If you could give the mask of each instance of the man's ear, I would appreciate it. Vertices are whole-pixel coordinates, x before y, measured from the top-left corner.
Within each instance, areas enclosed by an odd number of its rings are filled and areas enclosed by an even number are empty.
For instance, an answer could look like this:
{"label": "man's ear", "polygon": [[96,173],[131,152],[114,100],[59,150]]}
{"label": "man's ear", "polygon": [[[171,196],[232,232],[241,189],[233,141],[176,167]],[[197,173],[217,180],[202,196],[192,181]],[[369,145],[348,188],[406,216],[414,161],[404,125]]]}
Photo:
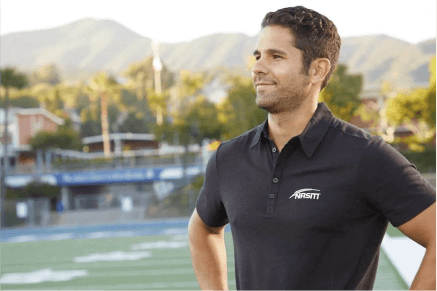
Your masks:
{"label": "man's ear", "polygon": [[322,83],[326,76],[329,72],[330,70],[330,63],[329,59],[325,58],[316,58],[311,64],[309,72],[310,73],[311,81],[314,84],[318,83]]}

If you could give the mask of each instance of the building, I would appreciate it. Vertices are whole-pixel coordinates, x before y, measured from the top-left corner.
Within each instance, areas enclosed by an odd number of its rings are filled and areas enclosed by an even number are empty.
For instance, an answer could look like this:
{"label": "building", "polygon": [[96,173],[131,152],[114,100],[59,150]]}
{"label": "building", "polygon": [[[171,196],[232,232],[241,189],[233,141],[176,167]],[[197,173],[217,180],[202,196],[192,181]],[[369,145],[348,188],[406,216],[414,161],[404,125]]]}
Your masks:
{"label": "building", "polygon": [[4,135],[5,119],[5,110],[0,108],[0,141],[2,145],[0,148],[0,156],[5,157],[3,143],[8,142],[8,150],[7,155],[9,159],[9,165],[15,166],[18,163],[22,165],[31,165],[35,164],[35,156],[31,151],[30,142],[31,138],[35,136],[39,131],[55,132],[58,126],[64,124],[64,120],[51,113],[43,108],[10,108],[8,114],[8,134]]}
{"label": "building", "polygon": [[[159,142],[156,141],[153,134],[124,133],[113,133],[109,134],[110,146],[110,152],[117,154],[119,154],[126,150],[130,151],[148,149],[159,149]],[[103,139],[102,135],[98,135],[100,136],[95,136],[83,138],[82,141],[83,144],[88,147],[88,152],[103,152]]]}

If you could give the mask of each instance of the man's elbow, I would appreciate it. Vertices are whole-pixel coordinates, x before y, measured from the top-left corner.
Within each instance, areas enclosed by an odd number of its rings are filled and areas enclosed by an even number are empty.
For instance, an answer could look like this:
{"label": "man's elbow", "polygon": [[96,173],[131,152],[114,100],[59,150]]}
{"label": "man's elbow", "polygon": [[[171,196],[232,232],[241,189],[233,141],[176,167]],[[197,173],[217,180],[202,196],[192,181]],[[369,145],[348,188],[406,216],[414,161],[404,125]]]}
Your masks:
{"label": "man's elbow", "polygon": [[194,240],[200,236],[201,237],[205,237],[209,235],[223,235],[224,233],[224,226],[220,227],[211,227],[204,223],[197,212],[197,210],[195,209],[190,219],[188,227],[188,233],[190,241]]}

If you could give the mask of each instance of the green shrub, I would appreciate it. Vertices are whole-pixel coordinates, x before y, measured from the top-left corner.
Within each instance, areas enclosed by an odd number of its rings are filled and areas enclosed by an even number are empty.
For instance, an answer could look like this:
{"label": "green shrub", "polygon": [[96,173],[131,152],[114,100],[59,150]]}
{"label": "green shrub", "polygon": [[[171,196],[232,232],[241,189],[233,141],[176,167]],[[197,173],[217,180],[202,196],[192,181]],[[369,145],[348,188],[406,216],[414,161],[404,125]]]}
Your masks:
{"label": "green shrub", "polygon": [[6,200],[4,203],[5,203],[4,209],[5,213],[4,222],[1,222],[1,226],[4,227],[13,227],[24,226],[26,222],[26,218],[18,218],[16,213],[16,209],[15,202]]}
{"label": "green shrub", "polygon": [[436,150],[434,149],[427,149],[426,151],[420,152],[409,151],[401,152],[411,163],[415,164],[418,170],[422,173],[435,173],[436,171]]}

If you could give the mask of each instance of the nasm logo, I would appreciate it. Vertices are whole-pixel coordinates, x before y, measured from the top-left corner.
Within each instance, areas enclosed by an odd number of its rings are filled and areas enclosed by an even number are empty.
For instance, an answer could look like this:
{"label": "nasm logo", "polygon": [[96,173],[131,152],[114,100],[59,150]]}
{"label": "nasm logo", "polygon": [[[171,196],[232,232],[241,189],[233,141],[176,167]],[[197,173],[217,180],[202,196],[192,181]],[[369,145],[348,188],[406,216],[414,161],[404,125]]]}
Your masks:
{"label": "nasm logo", "polygon": [[294,199],[314,199],[318,200],[321,193],[320,194],[320,190],[316,189],[308,188],[304,188],[306,189],[301,189],[295,192],[294,193],[294,194],[289,197],[290,199],[294,197]]}

